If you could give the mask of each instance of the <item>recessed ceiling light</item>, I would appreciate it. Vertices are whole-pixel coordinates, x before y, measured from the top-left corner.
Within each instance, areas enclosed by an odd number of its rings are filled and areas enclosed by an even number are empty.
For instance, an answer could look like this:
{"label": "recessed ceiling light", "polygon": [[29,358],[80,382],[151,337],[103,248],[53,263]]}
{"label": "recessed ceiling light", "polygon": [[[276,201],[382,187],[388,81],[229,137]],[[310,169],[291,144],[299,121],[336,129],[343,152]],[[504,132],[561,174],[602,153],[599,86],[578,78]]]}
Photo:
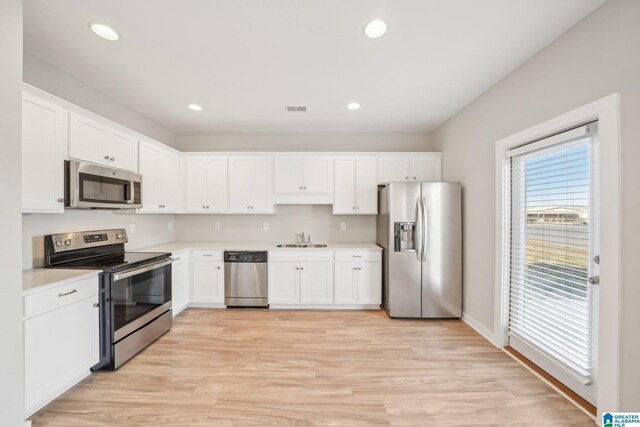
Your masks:
{"label": "recessed ceiling light", "polygon": [[189,103],[188,108],[194,111],[202,111],[203,109],[203,107],[199,105],[195,104],[190,104]]}
{"label": "recessed ceiling light", "polygon": [[347,105],[347,108],[350,110],[356,110],[360,109],[360,104],[356,102],[352,102]]}
{"label": "recessed ceiling light", "polygon": [[371,38],[376,38],[380,37],[386,33],[387,27],[384,21],[380,20],[373,20],[367,24],[364,31],[367,36]]}
{"label": "recessed ceiling light", "polygon": [[116,41],[120,38],[117,32],[108,26],[103,24],[97,23],[90,23],[90,29],[97,35],[107,40],[112,41]]}

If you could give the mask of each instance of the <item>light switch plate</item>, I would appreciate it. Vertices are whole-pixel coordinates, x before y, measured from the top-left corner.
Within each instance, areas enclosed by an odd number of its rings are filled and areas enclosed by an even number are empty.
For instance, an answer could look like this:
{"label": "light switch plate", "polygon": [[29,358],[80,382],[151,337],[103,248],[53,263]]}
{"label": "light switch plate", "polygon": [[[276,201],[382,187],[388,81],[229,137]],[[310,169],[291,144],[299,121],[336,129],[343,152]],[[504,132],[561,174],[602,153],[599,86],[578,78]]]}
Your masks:
{"label": "light switch plate", "polygon": [[264,222],[263,225],[263,230],[269,230],[269,224],[268,222]]}
{"label": "light switch plate", "polygon": [[136,230],[136,225],[134,224],[129,224],[129,234],[135,234]]}
{"label": "light switch plate", "polygon": [[171,221],[169,221],[168,224],[168,230],[173,230],[174,226],[174,223]]}
{"label": "light switch plate", "polygon": [[341,222],[340,225],[340,230],[344,231],[347,230],[347,223],[345,222]]}
{"label": "light switch plate", "polygon": [[218,222],[216,222],[215,225],[215,230],[220,230],[221,228],[221,224]]}

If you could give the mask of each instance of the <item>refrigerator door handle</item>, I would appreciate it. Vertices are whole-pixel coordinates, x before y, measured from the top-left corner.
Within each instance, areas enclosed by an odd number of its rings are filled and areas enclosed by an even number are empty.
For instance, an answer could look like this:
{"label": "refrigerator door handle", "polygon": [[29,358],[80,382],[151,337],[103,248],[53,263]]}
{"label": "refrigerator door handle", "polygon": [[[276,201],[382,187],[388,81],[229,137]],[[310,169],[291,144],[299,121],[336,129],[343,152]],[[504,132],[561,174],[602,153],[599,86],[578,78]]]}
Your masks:
{"label": "refrigerator door handle", "polygon": [[420,199],[421,211],[422,209],[421,219],[422,223],[421,224],[421,256],[420,261],[426,261],[427,246],[428,230],[428,220],[426,204],[426,200],[423,196]]}
{"label": "refrigerator door handle", "polygon": [[423,243],[422,239],[423,235],[423,213],[422,209],[421,196],[416,201],[416,224],[414,232],[414,244],[417,261],[420,262],[422,261],[422,255],[421,251]]}

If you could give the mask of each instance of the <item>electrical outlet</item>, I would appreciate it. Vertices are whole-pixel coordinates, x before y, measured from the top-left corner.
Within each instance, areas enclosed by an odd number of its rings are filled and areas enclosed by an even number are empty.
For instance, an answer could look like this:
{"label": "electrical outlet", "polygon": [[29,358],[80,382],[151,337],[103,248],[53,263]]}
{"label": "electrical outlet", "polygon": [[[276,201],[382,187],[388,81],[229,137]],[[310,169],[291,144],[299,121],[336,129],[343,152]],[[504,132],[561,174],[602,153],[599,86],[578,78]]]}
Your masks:
{"label": "electrical outlet", "polygon": [[215,225],[215,230],[217,231],[221,229],[221,224],[218,222],[216,222]]}
{"label": "electrical outlet", "polygon": [[129,224],[129,234],[135,234],[136,230],[136,225],[134,224]]}
{"label": "electrical outlet", "polygon": [[171,221],[169,221],[168,224],[168,230],[173,230],[174,226],[174,223]]}
{"label": "electrical outlet", "polygon": [[263,230],[269,230],[269,224],[268,222],[264,222],[263,225]]}
{"label": "electrical outlet", "polygon": [[340,225],[340,229],[343,231],[347,230],[347,223],[345,222],[341,222]]}

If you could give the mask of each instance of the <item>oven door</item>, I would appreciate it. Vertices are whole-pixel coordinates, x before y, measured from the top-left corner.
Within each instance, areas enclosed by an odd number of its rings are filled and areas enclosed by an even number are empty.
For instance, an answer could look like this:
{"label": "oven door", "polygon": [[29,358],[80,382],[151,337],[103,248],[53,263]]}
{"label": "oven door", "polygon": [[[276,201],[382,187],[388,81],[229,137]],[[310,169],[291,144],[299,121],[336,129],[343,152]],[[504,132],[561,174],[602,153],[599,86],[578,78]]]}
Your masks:
{"label": "oven door", "polygon": [[142,177],[137,174],[91,164],[68,160],[65,164],[65,181],[66,185],[65,200],[65,206],[72,208],[89,208],[124,209],[141,208],[141,189]]}
{"label": "oven door", "polygon": [[132,333],[171,309],[171,295],[172,257],[161,261],[113,274],[110,292],[112,320],[112,342],[116,342]]}

